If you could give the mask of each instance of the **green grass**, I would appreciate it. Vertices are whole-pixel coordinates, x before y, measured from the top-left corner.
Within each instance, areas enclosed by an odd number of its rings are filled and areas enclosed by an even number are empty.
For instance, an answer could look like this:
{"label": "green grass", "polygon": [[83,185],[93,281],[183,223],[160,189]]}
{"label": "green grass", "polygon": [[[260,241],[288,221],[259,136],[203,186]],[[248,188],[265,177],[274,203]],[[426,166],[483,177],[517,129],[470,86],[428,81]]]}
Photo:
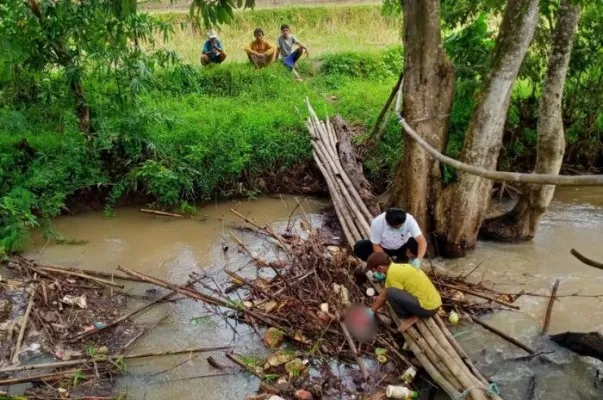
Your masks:
{"label": "green grass", "polygon": [[[399,18],[385,17],[381,14],[379,6],[357,6],[341,7],[292,7],[272,9],[263,9],[238,11],[233,25],[221,27],[218,31],[228,57],[225,63],[242,62],[248,60],[242,49],[253,39],[253,30],[257,27],[263,28],[269,41],[275,44],[281,24],[286,23],[290,25],[293,32],[301,42],[308,46],[312,59],[327,54],[345,52],[376,52],[401,43],[401,24]],[[205,40],[206,34],[205,30],[193,30],[186,13],[163,13],[155,15],[162,19],[176,23],[173,37],[164,46],[168,49],[176,51],[184,62],[195,65],[199,63],[200,49]]]}

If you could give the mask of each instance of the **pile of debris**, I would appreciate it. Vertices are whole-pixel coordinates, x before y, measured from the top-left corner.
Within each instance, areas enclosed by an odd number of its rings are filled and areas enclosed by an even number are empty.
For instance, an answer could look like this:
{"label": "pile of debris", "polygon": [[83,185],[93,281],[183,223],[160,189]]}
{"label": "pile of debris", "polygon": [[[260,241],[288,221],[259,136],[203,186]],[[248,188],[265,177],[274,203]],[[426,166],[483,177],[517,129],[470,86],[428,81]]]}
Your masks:
{"label": "pile of debris", "polygon": [[194,349],[181,352],[166,352],[132,355],[128,354],[131,346],[153,328],[144,330],[129,320],[134,315],[162,301],[168,300],[167,295],[129,313],[124,313],[127,298],[133,296],[120,291],[124,287],[114,280],[137,280],[126,276],[72,268],[68,269],[42,265],[15,255],[7,265],[13,279],[0,279],[0,388],[8,388],[12,385],[27,383],[34,384],[24,392],[28,398],[79,398],[89,396],[97,398],[113,398],[115,376],[121,375],[125,369],[125,359],[210,350],[206,349]]}

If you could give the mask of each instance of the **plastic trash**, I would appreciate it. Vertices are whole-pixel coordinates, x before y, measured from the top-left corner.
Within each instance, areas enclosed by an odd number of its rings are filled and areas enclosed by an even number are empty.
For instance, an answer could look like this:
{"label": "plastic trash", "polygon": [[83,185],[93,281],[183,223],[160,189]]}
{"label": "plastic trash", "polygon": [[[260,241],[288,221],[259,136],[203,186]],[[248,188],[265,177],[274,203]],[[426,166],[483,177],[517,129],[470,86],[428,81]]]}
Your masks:
{"label": "plastic trash", "polygon": [[388,385],[386,389],[386,397],[394,399],[413,399],[418,397],[418,394],[404,386],[400,386]]}
{"label": "plastic trash", "polygon": [[65,295],[61,301],[63,303],[70,305],[76,305],[82,309],[87,308],[86,295],[79,296]]}

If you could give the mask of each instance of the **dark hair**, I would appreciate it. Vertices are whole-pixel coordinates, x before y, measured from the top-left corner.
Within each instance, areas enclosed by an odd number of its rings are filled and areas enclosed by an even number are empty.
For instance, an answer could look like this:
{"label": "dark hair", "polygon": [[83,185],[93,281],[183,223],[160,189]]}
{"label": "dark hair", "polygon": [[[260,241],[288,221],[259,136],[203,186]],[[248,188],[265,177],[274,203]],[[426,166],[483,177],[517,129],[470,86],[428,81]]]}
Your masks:
{"label": "dark hair", "polygon": [[289,25],[287,24],[282,24],[280,30],[282,31],[286,29],[290,29]]}
{"label": "dark hair", "polygon": [[415,238],[411,237],[406,243],[407,249],[411,253],[416,257],[418,254],[418,243]]}
{"label": "dark hair", "polygon": [[258,27],[254,30],[254,34],[253,35],[255,36],[259,34],[262,34],[260,35],[264,36],[264,32],[263,29]]}
{"label": "dark hair", "polygon": [[367,262],[367,268],[370,269],[374,269],[380,266],[389,266],[391,262],[391,260],[387,254],[383,252],[374,252],[368,257]]}
{"label": "dark hair", "polygon": [[385,213],[385,219],[388,225],[394,227],[402,225],[406,220],[406,212],[399,208],[388,208]]}

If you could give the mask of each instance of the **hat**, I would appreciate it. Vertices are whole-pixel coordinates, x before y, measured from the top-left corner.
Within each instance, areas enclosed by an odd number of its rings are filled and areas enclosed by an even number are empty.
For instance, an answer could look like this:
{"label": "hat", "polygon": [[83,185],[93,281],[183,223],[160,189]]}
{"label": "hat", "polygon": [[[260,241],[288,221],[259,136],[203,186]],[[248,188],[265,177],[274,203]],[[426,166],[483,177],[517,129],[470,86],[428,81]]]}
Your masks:
{"label": "hat", "polygon": [[373,269],[380,266],[389,266],[391,261],[389,257],[386,253],[382,252],[374,252],[368,257],[367,262],[367,268],[369,269]]}
{"label": "hat", "polygon": [[209,40],[218,38],[218,37],[217,33],[213,30],[209,32],[207,36]]}

